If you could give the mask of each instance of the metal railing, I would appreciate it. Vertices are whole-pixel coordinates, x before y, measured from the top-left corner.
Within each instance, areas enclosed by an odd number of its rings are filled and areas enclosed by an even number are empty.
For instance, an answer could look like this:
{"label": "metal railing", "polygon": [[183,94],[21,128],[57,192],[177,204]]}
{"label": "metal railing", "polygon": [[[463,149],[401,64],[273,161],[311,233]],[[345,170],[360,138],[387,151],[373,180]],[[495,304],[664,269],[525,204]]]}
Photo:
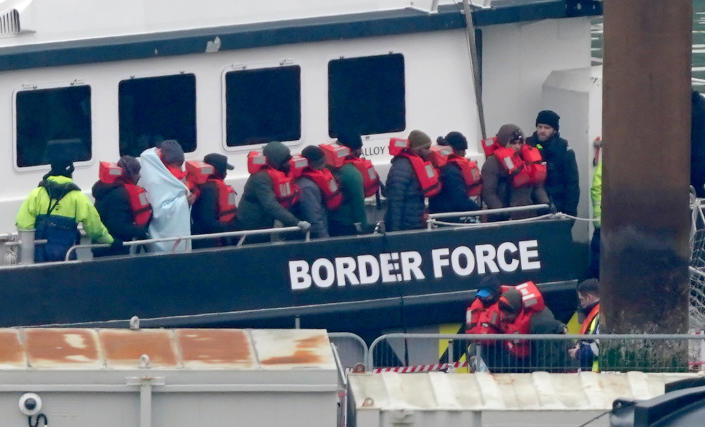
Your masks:
{"label": "metal railing", "polygon": [[[175,242],[170,252],[174,252],[181,242],[186,241],[215,239],[233,237],[241,237],[235,247],[241,247],[247,236],[271,234],[279,234],[304,231],[296,225],[291,227],[279,227],[266,229],[246,230],[206,234],[201,234],[185,236],[180,236],[150,239],[129,241],[122,242],[124,246],[139,246],[153,243],[168,242]],[[79,249],[110,248],[111,244],[81,244],[70,247],[66,254],[65,261],[69,261],[73,252]],[[310,230],[306,230],[305,237],[305,241],[310,241]]]}
{"label": "metal railing", "polygon": [[[454,226],[472,226],[495,225],[510,221],[515,222],[523,220],[511,220],[486,223],[474,222],[476,223],[465,223],[440,221],[441,219],[450,218],[473,217],[521,212],[544,210],[549,210],[551,205],[545,204],[530,205],[491,209],[457,212],[446,212],[429,214],[427,221],[427,228],[431,229],[435,226],[439,225]],[[527,218],[527,220],[536,220],[551,217],[551,214]]]}
{"label": "metal railing", "polygon": [[356,334],[345,332],[329,332],[328,335],[330,341],[336,347],[343,367],[347,369],[352,368],[361,363],[365,366],[368,366],[368,347],[364,340]]}
{"label": "metal railing", "polygon": [[[449,370],[467,366],[470,372],[483,371],[507,373],[543,371],[554,372],[575,372],[579,370],[592,370],[596,367],[603,371],[686,372],[705,370],[705,334],[610,334],[588,335],[564,334],[537,335],[519,334],[466,335],[460,334],[410,334],[397,333],[379,336],[370,346],[367,358],[369,370],[405,372],[422,372],[434,370]],[[571,350],[579,344],[592,345],[598,354],[594,359],[577,360],[571,357]]]}

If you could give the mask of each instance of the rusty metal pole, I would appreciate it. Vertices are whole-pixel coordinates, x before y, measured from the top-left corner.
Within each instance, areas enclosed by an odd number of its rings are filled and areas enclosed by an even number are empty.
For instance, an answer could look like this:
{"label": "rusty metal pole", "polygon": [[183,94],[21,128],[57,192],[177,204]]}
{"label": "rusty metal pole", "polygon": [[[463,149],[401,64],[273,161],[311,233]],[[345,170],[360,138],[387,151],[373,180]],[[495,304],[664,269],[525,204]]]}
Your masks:
{"label": "rusty metal pole", "polygon": [[604,0],[603,134],[605,142],[603,156],[601,278],[601,331],[613,333],[680,333],[688,330],[688,305],[689,205],[691,52],[692,0]]}

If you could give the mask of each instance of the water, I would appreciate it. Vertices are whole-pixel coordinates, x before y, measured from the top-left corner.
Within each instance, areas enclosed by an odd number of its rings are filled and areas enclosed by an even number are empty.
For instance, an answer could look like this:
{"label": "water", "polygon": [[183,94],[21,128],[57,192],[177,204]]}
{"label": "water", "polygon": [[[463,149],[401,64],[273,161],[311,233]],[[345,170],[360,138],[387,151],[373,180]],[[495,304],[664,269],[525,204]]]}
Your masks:
{"label": "water", "polygon": [[[705,92],[705,0],[693,0],[693,4],[694,8],[693,12],[692,57],[692,81],[693,87],[701,92]],[[598,65],[602,63],[603,23],[602,17],[595,19],[592,23],[592,61],[593,65]]]}

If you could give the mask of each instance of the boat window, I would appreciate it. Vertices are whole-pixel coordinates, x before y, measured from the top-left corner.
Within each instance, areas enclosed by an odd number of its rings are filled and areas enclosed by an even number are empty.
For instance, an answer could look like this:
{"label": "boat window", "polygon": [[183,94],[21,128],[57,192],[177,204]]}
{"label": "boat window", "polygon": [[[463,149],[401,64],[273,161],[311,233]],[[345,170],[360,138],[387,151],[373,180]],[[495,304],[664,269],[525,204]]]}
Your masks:
{"label": "boat window", "polygon": [[329,135],[334,138],[342,129],[354,129],[365,135],[401,131],[405,129],[405,98],[404,57],[400,54],[390,54],[386,55],[331,60],[328,65]]}
{"label": "boat window", "polygon": [[18,167],[27,167],[48,164],[44,154],[48,140],[74,139],[81,141],[73,146],[73,161],[80,161],[91,160],[91,87],[86,85],[68,87],[19,91],[16,95],[16,163]]}
{"label": "boat window", "polygon": [[265,143],[271,141],[294,141],[301,138],[301,121],[300,66],[282,66],[271,68],[231,71],[225,74],[226,94],[226,146],[238,146]]}
{"label": "boat window", "polygon": [[196,79],[194,73],[122,80],[119,84],[119,119],[120,155],[139,156],[145,149],[158,145],[162,140],[173,139],[178,141],[185,152],[193,152],[196,148]]}

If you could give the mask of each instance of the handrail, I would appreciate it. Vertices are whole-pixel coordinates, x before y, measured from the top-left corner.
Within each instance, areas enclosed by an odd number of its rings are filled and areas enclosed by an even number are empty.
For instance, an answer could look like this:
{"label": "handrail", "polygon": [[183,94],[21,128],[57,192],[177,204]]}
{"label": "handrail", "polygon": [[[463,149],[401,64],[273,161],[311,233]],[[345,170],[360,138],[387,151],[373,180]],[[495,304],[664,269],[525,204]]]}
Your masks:
{"label": "handrail", "polygon": [[[135,246],[153,243],[174,241],[179,242],[182,240],[201,240],[241,236],[235,247],[241,247],[246,237],[251,235],[274,234],[278,234],[304,230],[298,226],[292,226],[290,227],[278,227],[266,229],[246,230],[205,234],[200,234],[194,235],[169,237],[150,239],[127,241],[123,242],[123,246]],[[112,244],[80,244],[70,247],[66,254],[65,261],[69,261],[72,253],[78,249],[89,248],[108,248]],[[305,241],[310,241],[310,230],[306,230],[306,234]]]}
{"label": "handrail", "polygon": [[536,204],[534,205],[518,206],[502,208],[457,212],[453,212],[433,213],[428,215],[429,220],[432,219],[465,216],[475,216],[517,212],[538,210],[541,209],[549,209],[551,205],[545,204]]}

